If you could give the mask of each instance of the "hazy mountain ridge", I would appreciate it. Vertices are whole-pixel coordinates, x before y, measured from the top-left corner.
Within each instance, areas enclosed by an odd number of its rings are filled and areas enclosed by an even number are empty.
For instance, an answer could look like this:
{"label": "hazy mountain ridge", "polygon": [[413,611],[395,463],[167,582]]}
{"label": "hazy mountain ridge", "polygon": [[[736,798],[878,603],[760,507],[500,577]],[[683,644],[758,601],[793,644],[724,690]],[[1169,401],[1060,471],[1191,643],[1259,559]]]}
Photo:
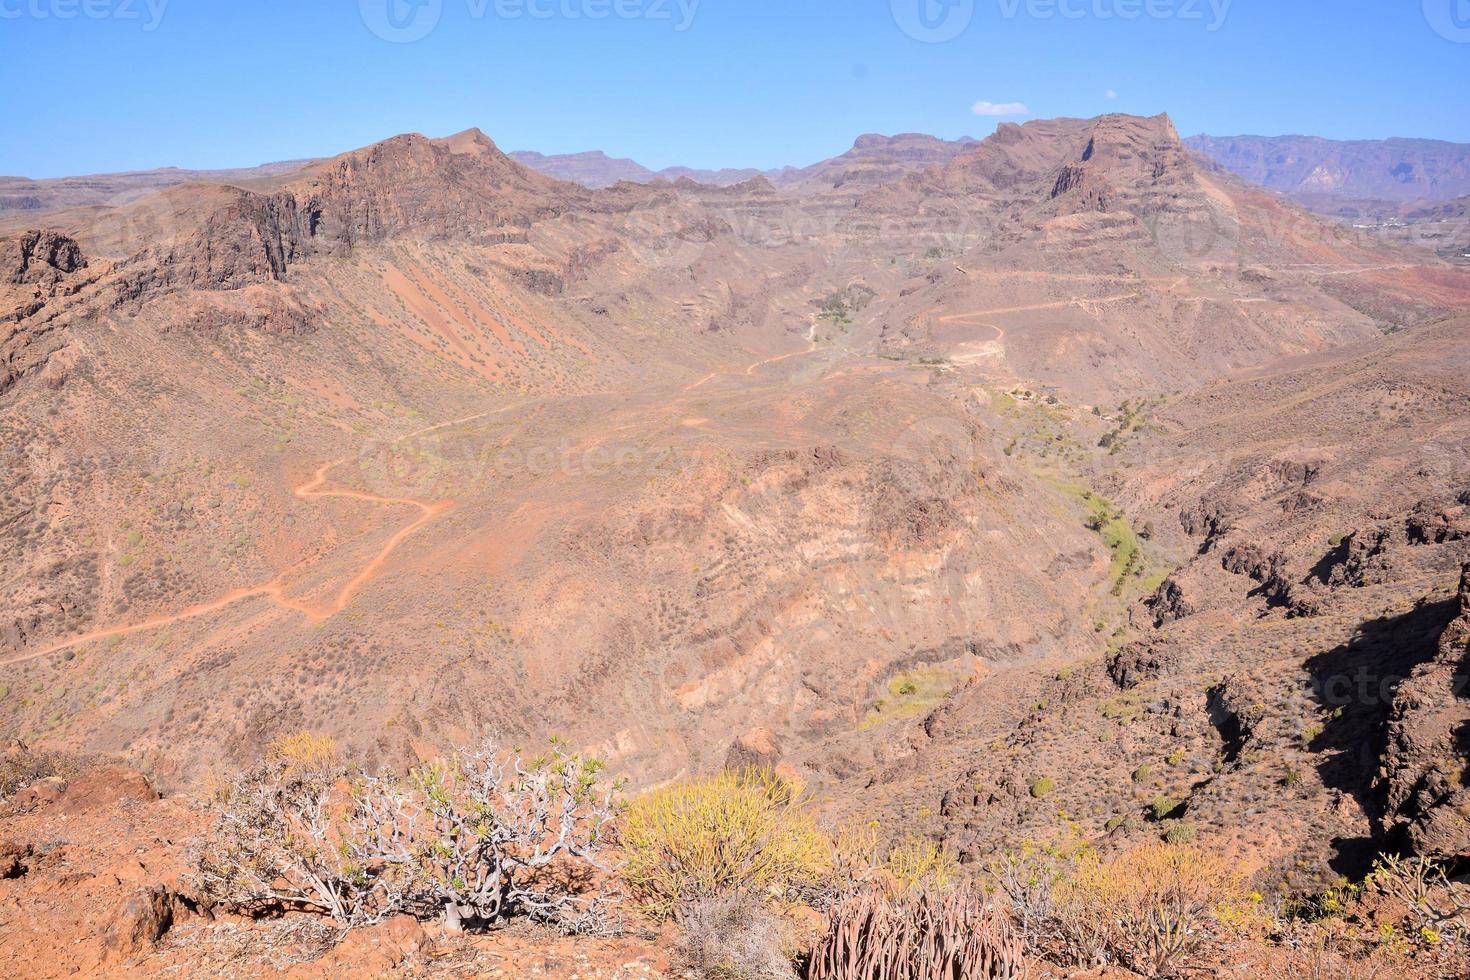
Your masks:
{"label": "hazy mountain ridge", "polygon": [[1185,140],[1187,146],[1249,181],[1307,203],[1325,197],[1403,202],[1452,199],[1470,194],[1470,145],[1423,139],[1403,139],[1338,141],[1308,136],[1259,137],[1253,136],[1220,137],[1200,135]]}

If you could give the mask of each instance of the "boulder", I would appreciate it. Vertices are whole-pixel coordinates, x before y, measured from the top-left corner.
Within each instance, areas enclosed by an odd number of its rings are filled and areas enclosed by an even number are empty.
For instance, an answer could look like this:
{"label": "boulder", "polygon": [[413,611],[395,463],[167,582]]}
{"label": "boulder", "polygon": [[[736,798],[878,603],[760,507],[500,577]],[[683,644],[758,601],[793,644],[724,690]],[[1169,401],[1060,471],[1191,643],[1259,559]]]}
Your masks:
{"label": "boulder", "polygon": [[733,743],[727,753],[725,768],[732,770],[741,770],[750,768],[765,769],[774,769],[781,760],[782,753],[778,740],[768,729],[758,728],[744,734]]}
{"label": "boulder", "polygon": [[8,841],[0,843],[0,879],[14,879],[24,876],[29,870],[28,860],[33,856],[34,851],[32,845]]}
{"label": "boulder", "polygon": [[119,764],[99,767],[77,777],[68,785],[58,801],[60,812],[69,816],[127,802],[146,803],[157,801],[161,796],[144,775],[131,767]]}
{"label": "boulder", "polygon": [[163,886],[139,888],[124,901],[107,927],[103,939],[104,949],[113,957],[126,958],[143,954],[151,950],[172,926],[175,914],[175,896]]}

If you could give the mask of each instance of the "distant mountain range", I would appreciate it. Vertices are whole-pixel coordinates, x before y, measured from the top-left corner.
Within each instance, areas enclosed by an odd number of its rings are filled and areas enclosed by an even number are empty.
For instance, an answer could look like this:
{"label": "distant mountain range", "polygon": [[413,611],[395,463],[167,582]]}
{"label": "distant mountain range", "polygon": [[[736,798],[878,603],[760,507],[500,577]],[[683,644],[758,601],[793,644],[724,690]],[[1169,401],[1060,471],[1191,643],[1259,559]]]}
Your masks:
{"label": "distant mountain range", "polygon": [[1220,137],[1201,135],[1187,139],[1185,145],[1242,178],[1314,207],[1328,199],[1397,202],[1452,199],[1470,194],[1470,145],[1423,139],[1392,139],[1373,141],[1336,141],[1307,136],[1260,137],[1256,136]]}
{"label": "distant mountain range", "polygon": [[166,167],[143,171],[41,179],[0,176],[0,215],[17,212],[41,213],[65,208],[98,205],[121,206],[155,191],[189,182],[234,183],[278,176],[303,169],[316,161],[308,159],[263,164],[257,167],[216,170],[194,170]]}
{"label": "distant mountain range", "polygon": [[773,170],[735,169],[706,170],[677,166],[654,171],[631,159],[610,157],[599,151],[548,156],[534,151],[519,151],[508,154],[515,161],[547,175],[595,189],[607,188],[622,180],[637,183],[685,179],[712,186],[730,186],[760,177],[779,187],[805,185],[835,188],[848,184],[872,185],[948,161],[979,144],[970,137],[951,142],[931,135],[909,133],[892,136],[869,134],[858,137],[850,151],[803,168],[789,166]]}
{"label": "distant mountain range", "polygon": [[595,189],[609,187],[621,181],[648,183],[661,179],[670,181],[686,178],[700,183],[717,186],[729,186],[763,175],[763,171],[752,169],[735,169],[705,170],[683,167],[672,167],[659,171],[654,171],[631,159],[610,157],[601,151],[590,151],[570,154],[548,155],[533,151],[515,151],[508,154],[516,162],[549,176]]}
{"label": "distant mountain range", "polygon": [[[1377,141],[1335,141],[1309,136],[1197,136],[1182,141],[1190,150],[1243,179],[1279,193],[1317,213],[1352,222],[1415,222],[1447,220],[1438,204],[1459,200],[1454,214],[1461,215],[1470,192],[1470,145],[1423,139],[1392,139]],[[857,190],[892,182],[978,151],[982,144],[972,139],[947,140],[924,134],[861,135],[847,152],[805,167],[704,169],[674,166],[655,171],[632,159],[612,157],[601,151],[551,155],[528,150],[509,153],[510,159],[544,175],[593,189],[607,188],[623,181],[640,184],[686,180],[724,188],[760,178],[781,190]],[[257,186],[297,172],[318,161],[303,159],[228,170],[191,170],[169,167],[145,171],[47,179],[0,177],[0,217],[12,224],[30,214],[95,205],[120,206],[151,192],[184,183],[203,182]],[[1002,137],[1016,128],[1003,126]]]}
{"label": "distant mountain range", "polygon": [[[551,156],[534,151],[517,151],[506,154],[514,161],[541,174],[593,189],[603,189],[624,181],[640,184],[685,180],[723,188],[761,177],[777,187],[821,189],[869,187],[949,161],[980,144],[971,138],[950,141],[923,134],[867,135],[859,137],[848,152],[805,167],[704,169],[674,166],[655,171],[631,159],[610,157],[601,150]],[[253,185],[305,169],[318,161],[307,158],[246,168],[209,171],[162,168],[146,171],[44,179],[0,176],[0,217],[8,215],[13,219],[68,208],[102,205],[118,207],[148,193],[184,183],[201,182]]]}

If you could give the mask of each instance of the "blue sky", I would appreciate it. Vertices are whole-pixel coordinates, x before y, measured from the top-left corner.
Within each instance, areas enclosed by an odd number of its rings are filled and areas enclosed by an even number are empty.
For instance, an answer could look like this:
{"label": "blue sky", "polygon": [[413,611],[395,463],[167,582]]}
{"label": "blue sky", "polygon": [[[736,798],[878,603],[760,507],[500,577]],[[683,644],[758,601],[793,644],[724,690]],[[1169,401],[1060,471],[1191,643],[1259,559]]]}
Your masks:
{"label": "blue sky", "polygon": [[[1169,111],[1183,133],[1309,133],[1338,138],[1421,136],[1470,142],[1470,0],[472,0],[0,0],[0,84],[6,94],[0,126],[0,173],[38,177],[173,165],[210,168],[331,154],[410,130],[438,136],[478,125],[504,148],[562,152],[598,148],[654,166],[771,166],[808,163],[843,151],[860,132],[924,131],[947,137],[987,135],[1000,119]],[[1009,116],[977,115],[977,102]]]}

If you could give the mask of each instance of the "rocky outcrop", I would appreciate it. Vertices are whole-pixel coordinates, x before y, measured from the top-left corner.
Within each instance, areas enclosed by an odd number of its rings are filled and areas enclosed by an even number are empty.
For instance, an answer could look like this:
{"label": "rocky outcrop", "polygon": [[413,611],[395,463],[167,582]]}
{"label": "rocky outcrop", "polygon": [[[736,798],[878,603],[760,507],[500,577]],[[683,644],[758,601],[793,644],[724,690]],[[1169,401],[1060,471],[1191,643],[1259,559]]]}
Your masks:
{"label": "rocky outcrop", "polygon": [[124,804],[141,804],[157,801],[161,796],[144,774],[126,765],[116,764],[100,767],[90,770],[71,781],[57,803],[60,812],[66,815],[74,815]]}
{"label": "rocky outcrop", "polygon": [[1201,554],[1211,550],[1221,537],[1228,533],[1232,526],[1235,509],[1229,502],[1218,496],[1212,496],[1198,501],[1191,506],[1181,509],[1179,516],[1181,527],[1192,536],[1203,538],[1200,548]]}
{"label": "rocky outcrop", "polygon": [[62,277],[87,266],[87,262],[79,246],[73,239],[55,232],[43,230],[32,230],[0,241],[0,274],[11,284],[53,282]]}
{"label": "rocky outcrop", "polygon": [[1286,575],[1286,556],[1280,552],[1267,552],[1255,545],[1246,543],[1229,548],[1221,559],[1221,566],[1230,573],[1246,575],[1259,584],[1258,594],[1264,597],[1269,605],[1275,607],[1290,606],[1292,598],[1292,586]]}
{"label": "rocky outcrop", "polygon": [[1470,788],[1465,787],[1470,766],[1470,565],[1465,565],[1459,592],[1459,614],[1442,633],[1434,658],[1416,667],[1395,693],[1388,725],[1386,749],[1378,778],[1387,796],[1383,832],[1415,854],[1454,860],[1470,860]]}
{"label": "rocky outcrop", "polygon": [[737,771],[747,769],[774,769],[781,760],[782,754],[779,741],[773,733],[763,728],[757,728],[745,733],[731,745],[725,760],[725,769]]}
{"label": "rocky outcrop", "polygon": [[1205,209],[1201,190],[1195,184],[1195,171],[1170,119],[1165,115],[1147,118],[1108,114],[1094,121],[1086,143],[1076,159],[1063,165],[1056,176],[1050,196],[1058,214],[1124,210],[1146,220],[1165,209],[1180,215]]}
{"label": "rocky outcrop", "polygon": [[1415,545],[1434,545],[1466,540],[1470,540],[1470,506],[1466,506],[1470,498],[1469,490],[1458,499],[1456,504],[1448,506],[1436,506],[1426,502],[1419,505],[1407,520],[1406,529],[1409,542]]}
{"label": "rocky outcrop", "polygon": [[255,283],[287,279],[289,267],[313,255],[345,257],[359,246],[399,236],[490,244],[523,241],[528,225],[564,210],[569,201],[582,200],[585,192],[531,172],[504,156],[484,134],[475,130],[437,141],[414,135],[400,136],[313,166],[279,190],[266,193],[231,187],[183,187],[164,192],[166,202],[177,198],[179,206],[162,207],[156,197],[136,206],[173,215],[172,236],[136,259],[121,291],[125,299],[160,288],[236,289]]}
{"label": "rocky outcrop", "polygon": [[[87,261],[76,241],[64,235],[49,230],[31,230],[0,238],[0,396],[25,375],[45,371],[53,355],[66,346],[66,338],[49,306],[56,298],[69,295],[86,282]],[[56,387],[65,379],[62,371],[47,379]]]}
{"label": "rocky outcrop", "polygon": [[1143,601],[1146,608],[1152,613],[1154,628],[1161,628],[1169,623],[1194,615],[1197,609],[1186,597],[1183,588],[1175,578],[1171,576],[1162,583],[1154,593]]}
{"label": "rocky outcrop", "polygon": [[1357,532],[1347,536],[1325,556],[1314,571],[1312,578],[1329,588],[1351,587],[1360,588],[1389,580],[1392,573],[1392,566],[1388,553],[1393,534],[1387,529],[1379,527]]}
{"label": "rocky outcrop", "polygon": [[1175,667],[1174,658],[1170,651],[1141,640],[1126,646],[1110,657],[1107,664],[1108,674],[1120,689],[1127,690],[1135,688],[1146,682],[1159,679]]}
{"label": "rocky outcrop", "polygon": [[20,878],[29,871],[29,863],[35,853],[32,845],[7,841],[0,844],[0,880],[4,880]]}

